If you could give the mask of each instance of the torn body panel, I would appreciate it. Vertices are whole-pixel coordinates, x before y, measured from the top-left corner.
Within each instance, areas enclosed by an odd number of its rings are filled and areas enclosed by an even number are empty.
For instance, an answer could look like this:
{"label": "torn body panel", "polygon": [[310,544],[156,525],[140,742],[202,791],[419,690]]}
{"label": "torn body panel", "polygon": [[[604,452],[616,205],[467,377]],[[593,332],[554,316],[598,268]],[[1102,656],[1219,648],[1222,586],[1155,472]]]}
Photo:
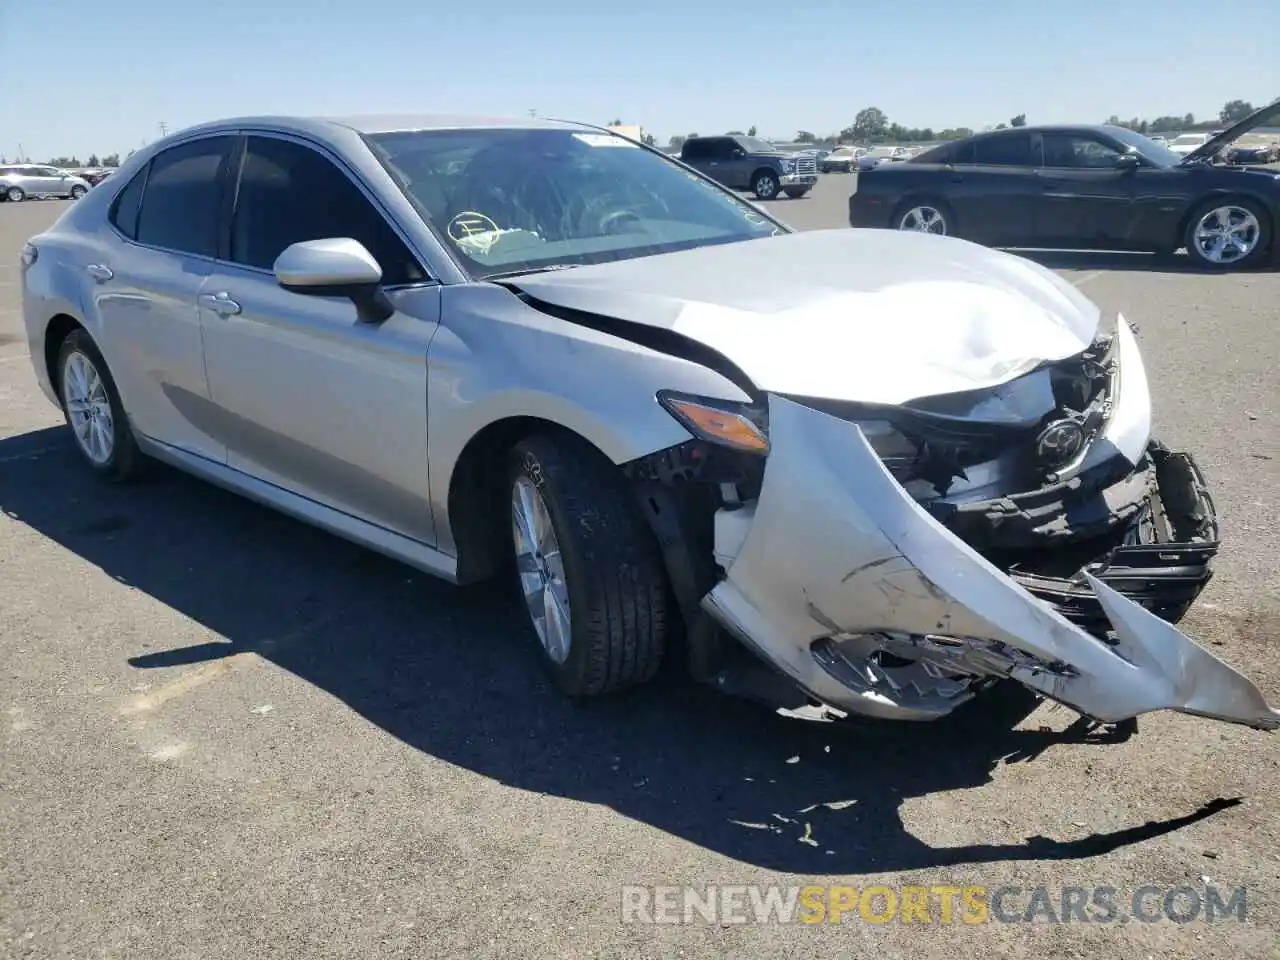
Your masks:
{"label": "torn body panel", "polygon": [[723,625],[817,700],[846,712],[919,720],[944,716],[994,677],[1010,677],[1097,720],[1115,722],[1160,709],[1171,709],[1265,729],[1280,727],[1280,714],[1270,708],[1256,686],[1164,621],[1087,571],[1077,589],[1087,584],[1114,633],[1112,643],[1091,634],[997,567],[938,520],[895,479],[857,425],[777,396],[769,397],[770,454],[757,500],[716,514],[716,552],[727,576],[704,597],[703,606]]}

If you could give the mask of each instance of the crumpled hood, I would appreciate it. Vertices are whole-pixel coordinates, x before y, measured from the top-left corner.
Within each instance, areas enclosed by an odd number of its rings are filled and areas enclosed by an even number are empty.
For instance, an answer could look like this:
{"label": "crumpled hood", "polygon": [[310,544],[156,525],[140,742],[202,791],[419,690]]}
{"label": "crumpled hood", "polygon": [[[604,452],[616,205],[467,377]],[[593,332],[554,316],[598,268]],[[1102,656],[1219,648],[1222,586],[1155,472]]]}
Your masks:
{"label": "crumpled hood", "polygon": [[996,386],[1009,381],[1048,361],[1060,360],[1084,350],[1095,337],[1100,310],[1063,279],[1031,261],[954,238],[888,230],[842,229],[799,233],[521,277],[505,282],[539,300],[562,307],[674,331],[711,347],[733,362],[763,391],[871,403],[898,404],[911,399]]}

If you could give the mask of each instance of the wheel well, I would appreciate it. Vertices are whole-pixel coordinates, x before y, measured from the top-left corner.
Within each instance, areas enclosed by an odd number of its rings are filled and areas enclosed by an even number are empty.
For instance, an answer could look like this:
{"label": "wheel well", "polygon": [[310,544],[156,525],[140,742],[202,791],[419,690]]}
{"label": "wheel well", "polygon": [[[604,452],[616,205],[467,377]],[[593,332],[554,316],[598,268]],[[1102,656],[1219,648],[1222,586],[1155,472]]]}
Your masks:
{"label": "wheel well", "polygon": [[60,395],[60,387],[57,377],[57,360],[59,351],[66,338],[74,331],[83,328],[81,324],[69,315],[59,314],[52,318],[46,328],[44,342],[44,356],[45,368],[54,391]]}
{"label": "wheel well", "polygon": [[554,422],[536,417],[514,416],[489,424],[470,439],[459,456],[449,483],[447,506],[457,557],[457,578],[460,583],[476,582],[493,574],[505,564],[510,550],[510,511],[506,486],[508,454],[513,446],[522,439],[535,433],[556,433],[572,438],[606,456],[579,434]]}
{"label": "wheel well", "polygon": [[1274,245],[1276,241],[1275,224],[1270,207],[1267,202],[1252,194],[1223,192],[1204,197],[1187,208],[1179,222],[1172,249],[1176,250],[1184,245],[1187,231],[1195,214],[1209,202],[1219,203],[1240,200],[1246,200],[1257,206],[1262,217],[1262,225],[1269,231],[1269,244]]}
{"label": "wheel well", "polygon": [[772,175],[776,179],[780,179],[778,172],[770,167],[764,166],[766,167],[761,167],[754,171],[750,179],[750,183],[754,185],[757,180],[764,174]]}

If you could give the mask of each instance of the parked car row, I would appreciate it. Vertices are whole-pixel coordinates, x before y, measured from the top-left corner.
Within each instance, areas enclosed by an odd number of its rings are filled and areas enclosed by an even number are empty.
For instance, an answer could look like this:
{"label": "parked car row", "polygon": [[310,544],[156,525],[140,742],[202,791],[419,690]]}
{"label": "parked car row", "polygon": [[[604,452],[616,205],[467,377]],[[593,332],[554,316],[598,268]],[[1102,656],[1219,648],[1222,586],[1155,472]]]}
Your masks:
{"label": "parked car row", "polygon": [[[650,681],[666,657],[718,690],[746,692],[810,719],[937,720],[1006,679],[1109,724],[1162,708],[1272,731],[1280,718],[1253,683],[1175,627],[1207,582],[1220,539],[1212,500],[1192,455],[1170,450],[1152,436],[1147,376],[1131,326],[1042,265],[953,238],[867,229],[797,232],[723,185],[808,190],[816,173],[739,137],[694,141],[685,167],[610,131],[547,120],[334,119],[241,118],[194,127],[147,147],[22,250],[23,314],[34,375],[64,416],[83,467],[110,482],[130,479],[158,459],[457,584],[507,574],[521,592],[530,641],[555,683],[571,697],[597,697]],[[920,162],[882,163],[863,173],[851,212],[884,227],[901,204],[960,213],[936,233],[977,230],[970,201],[1007,224],[1030,169],[1058,214],[1081,225],[1095,210],[1070,192],[1132,199],[1121,178],[1184,176],[1210,190],[1263,178],[1234,168],[1173,173],[1140,153],[1132,160],[1111,132],[1034,130],[960,142]],[[1051,148],[1074,162],[1063,171],[1028,164]],[[958,176],[972,191],[937,192]],[[1236,231],[1206,215],[1194,226]]]}
{"label": "parked car row", "polygon": [[885,227],[961,237],[990,246],[1124,250],[1170,253],[1185,247],[1195,262],[1207,268],[1232,269],[1260,264],[1272,250],[1280,214],[1280,172],[1264,166],[1222,163],[1223,155],[1232,149],[1239,158],[1246,148],[1233,145],[1249,130],[1280,118],[1280,99],[1217,135],[1185,134],[1166,147],[1129,129],[1112,126],[1038,126],[996,131],[938,146],[904,163],[876,165],[861,171],[847,205],[851,227]]}

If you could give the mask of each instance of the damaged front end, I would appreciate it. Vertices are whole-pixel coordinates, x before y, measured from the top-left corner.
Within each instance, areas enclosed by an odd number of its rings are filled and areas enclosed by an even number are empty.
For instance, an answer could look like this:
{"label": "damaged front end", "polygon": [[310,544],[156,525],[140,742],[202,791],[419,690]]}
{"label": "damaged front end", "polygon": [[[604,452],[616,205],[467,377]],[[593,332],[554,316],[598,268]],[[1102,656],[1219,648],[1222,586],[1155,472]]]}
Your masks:
{"label": "damaged front end", "polygon": [[1081,354],[971,396],[953,395],[891,408],[769,395],[766,416],[741,429],[745,444],[754,425],[768,450],[732,455],[713,444],[690,447],[690,474],[651,461],[632,476],[653,496],[696,477],[700,498],[676,497],[666,519],[712,545],[712,558],[686,572],[702,610],[814,701],[839,713],[909,720],[939,719],[999,679],[1013,679],[1098,721],[1116,722],[1165,708],[1269,730],[1280,720],[1254,684],[1178,631],[1176,624],[1209,580],[1219,541],[1215,509],[1194,459],[1151,440],[1147,385],[1132,333],[1124,322]]}

